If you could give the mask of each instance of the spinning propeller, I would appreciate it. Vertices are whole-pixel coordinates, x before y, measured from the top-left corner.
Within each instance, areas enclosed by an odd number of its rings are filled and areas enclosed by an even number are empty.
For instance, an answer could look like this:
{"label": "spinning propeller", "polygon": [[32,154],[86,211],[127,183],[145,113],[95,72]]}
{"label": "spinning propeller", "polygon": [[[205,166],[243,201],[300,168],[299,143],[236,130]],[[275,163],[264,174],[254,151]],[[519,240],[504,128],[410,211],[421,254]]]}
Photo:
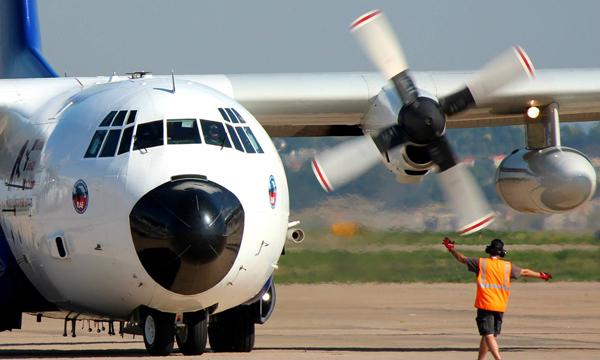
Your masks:
{"label": "spinning propeller", "polygon": [[361,175],[380,161],[383,154],[396,147],[409,143],[424,146],[432,161],[439,169],[438,180],[450,208],[458,215],[458,232],[462,235],[473,233],[490,224],[494,218],[494,214],[473,177],[465,167],[458,162],[445,135],[446,117],[486,102],[494,91],[511,82],[534,77],[534,69],[528,57],[520,47],[514,47],[497,57],[467,81],[464,88],[437,101],[427,97],[419,96],[418,91],[410,75],[405,56],[387,20],[381,11],[377,10],[364,14],[352,23],[351,31],[363,49],[382,74],[391,80],[403,105],[398,116],[398,123],[382,130],[379,134],[372,137],[368,135],[358,137],[317,155],[313,160],[312,167],[316,177],[324,189],[330,192]]}

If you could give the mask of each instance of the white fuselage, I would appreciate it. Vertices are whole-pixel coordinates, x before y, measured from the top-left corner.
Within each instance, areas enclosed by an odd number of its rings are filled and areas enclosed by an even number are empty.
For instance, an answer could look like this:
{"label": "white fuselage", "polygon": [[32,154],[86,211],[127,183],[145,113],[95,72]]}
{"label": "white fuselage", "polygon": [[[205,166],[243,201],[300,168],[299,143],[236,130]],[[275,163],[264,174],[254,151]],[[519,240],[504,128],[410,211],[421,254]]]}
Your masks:
{"label": "white fuselage", "polygon": [[[1,224],[12,251],[25,274],[45,298],[64,310],[102,316],[125,318],[140,305],[170,312],[194,311],[216,305],[218,312],[242,303],[256,295],[275,269],[282,250],[288,225],[289,207],[287,182],[281,161],[268,135],[250,113],[230,98],[208,87],[193,82],[177,81],[175,91],[170,79],[143,78],[89,86],[83,89],[66,84],[57,87],[57,94],[23,107],[15,106],[2,113],[0,147],[4,154],[0,161],[0,172],[6,184],[0,191],[2,209]],[[244,211],[243,238],[234,263],[217,284],[200,293],[185,295],[167,290],[152,278],[141,263],[132,240],[130,213],[138,201],[147,193],[181,175],[199,175],[227,189],[239,199]],[[251,153],[234,148],[232,134],[227,135],[229,146],[208,144],[206,131],[201,132],[202,143],[168,144],[167,119],[191,119],[202,129],[201,121],[206,120],[227,124],[218,108],[236,109],[243,118],[262,148],[263,153]],[[135,140],[138,125],[161,120],[164,134],[161,145],[134,150],[134,139],[126,152],[112,156],[84,157],[104,117],[112,111],[127,111],[129,116],[134,109],[137,113],[133,123],[105,127],[122,135],[131,126]],[[74,206],[74,186],[80,179],[87,188],[84,206]],[[64,254],[57,247],[57,237],[63,242]],[[275,193],[271,182],[271,175],[276,183]],[[228,124],[236,128],[242,124]]]}

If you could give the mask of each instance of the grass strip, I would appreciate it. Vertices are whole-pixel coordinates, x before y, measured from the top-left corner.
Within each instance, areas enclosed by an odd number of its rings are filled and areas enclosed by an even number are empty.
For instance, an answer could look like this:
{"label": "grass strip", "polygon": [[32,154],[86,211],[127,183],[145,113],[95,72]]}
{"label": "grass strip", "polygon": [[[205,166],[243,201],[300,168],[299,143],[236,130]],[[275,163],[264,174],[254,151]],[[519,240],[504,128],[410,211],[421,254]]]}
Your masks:
{"label": "grass strip", "polygon": [[[319,251],[304,250],[297,252],[288,251],[280,260],[280,266],[275,275],[278,283],[326,283],[330,282],[345,283],[388,282],[396,283],[413,282],[472,282],[474,274],[467,271],[465,266],[457,262],[449,253],[427,250],[409,252],[393,251],[386,251],[363,253],[353,253],[341,250]],[[507,259],[522,267],[553,273],[556,281],[600,281],[600,251],[566,250],[555,252],[533,251],[512,251]],[[466,251],[465,256],[480,257],[483,253]],[[519,281],[532,281],[524,278]]]}
{"label": "grass strip", "polygon": [[351,237],[342,237],[333,235],[328,229],[306,229],[307,241],[303,245],[310,249],[350,246],[397,245],[422,245],[441,244],[442,239],[446,236],[450,236],[460,244],[469,245],[480,245],[489,244],[492,239],[499,238],[503,240],[507,247],[514,244],[527,245],[560,244],[558,245],[581,244],[600,245],[600,234],[588,233],[569,233],[542,231],[537,232],[515,231],[508,232],[485,230],[477,234],[461,237],[457,236],[453,233],[415,232],[408,232],[393,230],[386,231],[378,230],[363,229],[357,234]]}

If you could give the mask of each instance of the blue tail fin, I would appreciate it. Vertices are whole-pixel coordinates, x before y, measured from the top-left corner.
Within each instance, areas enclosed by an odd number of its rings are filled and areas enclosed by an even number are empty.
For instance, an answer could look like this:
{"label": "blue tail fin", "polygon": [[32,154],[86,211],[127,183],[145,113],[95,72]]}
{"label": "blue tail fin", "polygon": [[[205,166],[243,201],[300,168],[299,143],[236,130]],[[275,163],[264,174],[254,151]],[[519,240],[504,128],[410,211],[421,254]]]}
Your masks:
{"label": "blue tail fin", "polygon": [[0,0],[0,78],[24,78],[47,77],[56,77],[58,76],[54,69],[50,66],[41,53],[41,45],[37,12],[36,0]]}

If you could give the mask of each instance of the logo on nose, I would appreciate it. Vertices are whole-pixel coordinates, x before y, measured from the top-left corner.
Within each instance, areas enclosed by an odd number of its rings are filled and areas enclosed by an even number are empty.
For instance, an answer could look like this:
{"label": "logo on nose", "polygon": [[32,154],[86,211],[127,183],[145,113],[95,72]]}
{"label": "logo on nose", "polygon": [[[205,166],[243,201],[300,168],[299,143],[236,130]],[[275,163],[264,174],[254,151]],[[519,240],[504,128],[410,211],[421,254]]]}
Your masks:
{"label": "logo on nose", "polygon": [[75,183],[73,188],[72,195],[73,206],[75,210],[78,214],[83,214],[86,210],[88,206],[89,200],[89,195],[87,186],[85,182],[80,179]]}
{"label": "logo on nose", "polygon": [[272,208],[275,208],[276,203],[277,199],[277,188],[275,179],[273,175],[271,175],[269,179],[268,194],[269,192],[269,201]]}

